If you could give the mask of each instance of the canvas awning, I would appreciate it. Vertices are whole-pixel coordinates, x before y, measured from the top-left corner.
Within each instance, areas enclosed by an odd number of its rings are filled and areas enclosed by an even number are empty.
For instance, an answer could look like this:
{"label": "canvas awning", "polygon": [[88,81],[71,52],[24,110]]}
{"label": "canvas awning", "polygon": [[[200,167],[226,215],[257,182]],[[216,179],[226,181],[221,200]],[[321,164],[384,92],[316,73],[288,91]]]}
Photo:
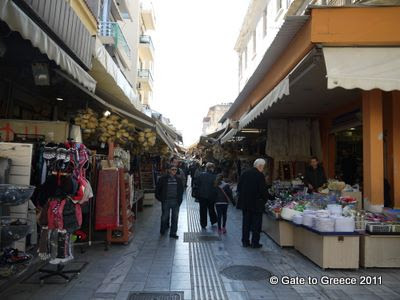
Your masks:
{"label": "canvas awning", "polygon": [[64,71],[70,75],[78,82],[91,92],[94,92],[96,88],[96,81],[77,63],[54,41],[26,14],[11,0],[2,0],[0,3],[0,19],[7,23],[11,30],[19,32],[24,39],[31,41],[32,45],[37,48],[51,60],[52,60]]}
{"label": "canvas awning", "polygon": [[245,115],[239,120],[239,125],[238,129],[240,130],[247,126],[251,122],[270,107],[273,104],[280,99],[285,95],[289,95],[289,78],[287,77],[283,80],[268,94],[252,109]]}
{"label": "canvas awning", "polygon": [[400,47],[324,47],[323,50],[326,65],[328,82],[328,89],[332,89],[337,87],[341,87],[347,89],[352,89],[359,88],[363,90],[380,89],[386,91],[400,90]]}
{"label": "canvas awning", "polygon": [[130,84],[114,61],[100,41],[96,39],[95,54],[93,61],[93,66],[89,73],[98,81],[98,88],[103,92],[111,95],[120,101],[132,105],[137,109],[141,111],[142,110],[142,106],[135,91]]}
{"label": "canvas awning", "polygon": [[235,134],[239,131],[236,129],[231,129],[226,135],[221,138],[221,144],[225,143],[226,142],[235,136]]}
{"label": "canvas awning", "polygon": [[156,131],[158,135],[164,142],[173,152],[177,152],[175,145],[175,143],[172,139],[172,138],[168,136],[168,134],[164,131],[163,126],[159,123],[161,122],[156,121]]}

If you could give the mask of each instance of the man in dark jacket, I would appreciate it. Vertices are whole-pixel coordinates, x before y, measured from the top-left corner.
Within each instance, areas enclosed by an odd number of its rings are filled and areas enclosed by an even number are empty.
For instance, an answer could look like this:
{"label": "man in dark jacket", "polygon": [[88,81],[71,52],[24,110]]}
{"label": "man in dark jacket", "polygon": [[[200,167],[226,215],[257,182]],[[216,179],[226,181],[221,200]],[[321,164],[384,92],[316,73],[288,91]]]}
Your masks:
{"label": "man in dark jacket", "polygon": [[217,217],[214,206],[215,202],[216,194],[215,184],[216,176],[214,173],[214,163],[206,163],[206,171],[199,174],[195,179],[194,188],[196,191],[196,199],[198,199],[200,208],[200,222],[203,229],[207,226],[207,211],[208,211],[210,219],[211,224],[214,225],[217,221]]}
{"label": "man in dark jacket", "polygon": [[183,198],[184,189],[182,181],[176,174],[177,170],[177,167],[172,165],[168,167],[168,174],[161,177],[157,183],[155,195],[156,199],[162,203],[162,207],[161,226],[160,231],[161,235],[164,235],[167,229],[169,224],[170,215],[172,212],[171,218],[171,222],[170,237],[173,238],[178,239],[177,231],[179,208],[182,202]]}
{"label": "man in dark jacket", "polygon": [[[243,247],[261,248],[262,244],[259,243],[262,226],[262,218],[268,196],[265,178],[263,172],[266,162],[262,159],[256,159],[253,165],[254,167],[246,171],[241,175],[237,189],[239,195],[237,207],[243,211],[242,236],[242,241]],[[250,240],[250,232],[252,232],[251,243]]]}
{"label": "man in dark jacket", "polygon": [[321,188],[324,184],[328,183],[325,175],[324,168],[320,165],[317,157],[312,157],[310,161],[310,165],[306,169],[304,180],[305,185],[308,187],[310,192],[317,192],[319,188]]}

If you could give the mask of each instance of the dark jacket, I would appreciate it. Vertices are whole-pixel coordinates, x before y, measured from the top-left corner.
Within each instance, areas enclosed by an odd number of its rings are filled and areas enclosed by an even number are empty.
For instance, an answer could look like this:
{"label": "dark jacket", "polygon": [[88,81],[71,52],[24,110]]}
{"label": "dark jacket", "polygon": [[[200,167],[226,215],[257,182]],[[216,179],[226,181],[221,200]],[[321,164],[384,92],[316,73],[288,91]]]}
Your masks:
{"label": "dark jacket", "polygon": [[324,169],[320,164],[316,169],[314,169],[310,166],[306,167],[304,182],[306,185],[311,184],[315,190],[323,186],[327,181],[325,174]]}
{"label": "dark jacket", "polygon": [[202,172],[195,177],[194,187],[196,191],[196,198],[200,200],[200,201],[213,202],[215,201],[216,194],[216,190],[214,184],[216,179],[216,175],[212,173],[208,172]]}
{"label": "dark jacket", "polygon": [[239,195],[238,201],[237,208],[244,210],[255,212],[264,212],[266,202],[268,198],[267,188],[264,175],[255,168],[247,169],[241,176],[238,184],[237,191]]}
{"label": "dark jacket", "polygon": [[233,203],[233,196],[232,191],[228,183],[223,182],[217,187],[216,188],[217,192],[216,193],[216,198],[215,202],[216,204],[220,203],[222,204],[224,203],[229,204],[229,202]]}
{"label": "dark jacket", "polygon": [[[163,175],[158,181],[156,187],[155,196],[158,201],[162,202],[166,201],[167,196],[168,180],[168,179],[170,175]],[[181,204],[183,200],[184,187],[183,186],[182,180],[177,176],[175,176],[177,181],[177,199],[179,204]]]}

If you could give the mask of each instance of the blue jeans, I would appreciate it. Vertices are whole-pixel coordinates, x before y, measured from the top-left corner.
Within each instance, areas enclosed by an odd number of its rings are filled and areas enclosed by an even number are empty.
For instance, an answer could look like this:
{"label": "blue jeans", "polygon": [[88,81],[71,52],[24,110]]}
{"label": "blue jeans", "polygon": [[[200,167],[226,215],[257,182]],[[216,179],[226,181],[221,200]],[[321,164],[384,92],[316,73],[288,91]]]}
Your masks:
{"label": "blue jeans", "polygon": [[178,201],[174,200],[168,200],[164,202],[162,202],[162,208],[161,223],[160,234],[164,234],[167,229],[169,224],[170,216],[171,214],[171,222],[170,235],[175,235],[177,231],[178,220],[179,210],[180,205],[179,205]]}

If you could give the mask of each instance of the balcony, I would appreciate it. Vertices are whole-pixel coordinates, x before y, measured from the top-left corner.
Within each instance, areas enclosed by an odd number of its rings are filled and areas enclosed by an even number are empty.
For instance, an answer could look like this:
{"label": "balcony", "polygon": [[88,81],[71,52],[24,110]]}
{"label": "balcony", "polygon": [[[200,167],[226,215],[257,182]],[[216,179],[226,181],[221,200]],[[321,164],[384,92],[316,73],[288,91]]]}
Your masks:
{"label": "balcony", "polygon": [[154,9],[152,3],[148,0],[142,0],[141,3],[140,8],[141,6],[141,14],[144,25],[147,31],[148,30],[155,30],[156,24]]}
{"label": "balcony", "polygon": [[24,11],[58,44],[72,57],[80,64],[88,69],[91,68],[93,50],[95,41],[78,16],[67,1],[63,0],[23,0],[14,2]]}
{"label": "balcony", "polygon": [[151,36],[145,35],[141,35],[139,41],[140,41],[139,46],[139,54],[141,58],[147,61],[153,61],[154,57],[154,48]]}
{"label": "balcony", "polygon": [[139,69],[138,72],[138,78],[139,86],[139,90],[152,90],[153,88],[153,79],[152,75],[151,70],[147,69]]}
{"label": "balcony", "polygon": [[126,40],[122,31],[117,22],[100,22],[99,27],[99,35],[101,40],[103,44],[109,45],[113,45],[115,50],[117,51],[119,55],[122,59],[125,67],[130,68],[132,55],[131,50]]}

